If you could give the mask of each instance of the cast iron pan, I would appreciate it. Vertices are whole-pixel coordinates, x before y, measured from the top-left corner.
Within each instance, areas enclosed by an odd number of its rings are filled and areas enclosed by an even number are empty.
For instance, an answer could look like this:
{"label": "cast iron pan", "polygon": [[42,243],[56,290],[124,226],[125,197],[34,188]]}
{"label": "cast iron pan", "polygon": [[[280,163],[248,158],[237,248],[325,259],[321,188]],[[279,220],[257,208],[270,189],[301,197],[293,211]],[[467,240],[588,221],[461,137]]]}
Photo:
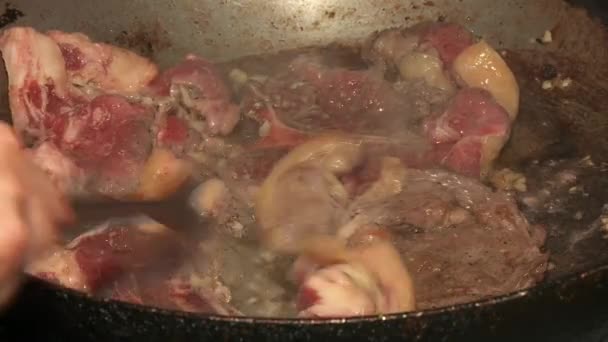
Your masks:
{"label": "cast iron pan", "polygon": [[[189,314],[152,309],[113,301],[94,300],[76,292],[62,289],[30,277],[12,307],[0,318],[0,340],[65,341],[246,341],[257,339],[264,341],[385,341],[394,340],[417,341],[505,341],[526,340],[537,341],[608,340],[608,263],[600,258],[593,258],[594,249],[590,248],[586,257],[590,262],[584,265],[573,265],[572,272],[557,276],[529,290],[481,302],[418,313],[356,319],[321,321],[278,320],[198,316]],[[576,108],[566,108],[562,101],[559,105],[550,100],[546,106],[554,106],[555,111],[581,113],[592,119],[594,115],[602,115],[602,109],[586,106],[583,99]],[[594,16],[608,23],[608,5],[601,1],[571,1],[591,9]],[[0,25],[5,25],[25,14],[17,8],[9,6],[0,18]],[[557,115],[561,129],[567,133],[575,124]],[[510,155],[508,146],[505,154],[511,163],[524,163],[526,158]],[[599,96],[608,95],[608,87],[595,88]],[[573,129],[574,145],[580,145],[580,138]],[[533,73],[540,65],[519,71]],[[574,96],[585,97],[585,93],[578,92]],[[566,140],[557,135],[555,141]],[[561,60],[554,60],[555,65],[559,65]]]}

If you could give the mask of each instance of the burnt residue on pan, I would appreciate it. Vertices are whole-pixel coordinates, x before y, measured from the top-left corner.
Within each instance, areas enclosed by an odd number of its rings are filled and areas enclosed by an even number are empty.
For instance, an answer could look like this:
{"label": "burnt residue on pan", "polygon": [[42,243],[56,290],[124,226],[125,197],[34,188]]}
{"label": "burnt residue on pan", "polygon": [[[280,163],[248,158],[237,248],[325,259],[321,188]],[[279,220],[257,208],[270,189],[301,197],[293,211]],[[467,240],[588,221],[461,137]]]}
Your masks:
{"label": "burnt residue on pan", "polygon": [[115,37],[115,41],[113,42],[123,47],[136,52],[148,58],[153,58],[160,52],[172,46],[168,33],[158,21],[152,24],[144,24],[140,23],[132,26],[132,30],[123,30]]}
{"label": "burnt residue on pan", "polygon": [[18,9],[14,8],[11,3],[6,3],[4,13],[0,15],[0,28],[4,27],[12,23],[13,23],[25,15],[23,12]]}

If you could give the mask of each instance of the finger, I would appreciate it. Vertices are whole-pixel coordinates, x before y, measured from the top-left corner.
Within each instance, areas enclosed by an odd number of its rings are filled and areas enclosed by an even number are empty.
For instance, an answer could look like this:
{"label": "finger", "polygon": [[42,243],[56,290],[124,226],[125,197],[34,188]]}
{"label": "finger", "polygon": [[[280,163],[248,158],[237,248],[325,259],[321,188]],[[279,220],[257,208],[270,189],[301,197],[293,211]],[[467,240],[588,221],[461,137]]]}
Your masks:
{"label": "finger", "polygon": [[[0,306],[5,305],[16,289],[21,269],[24,263],[24,254],[27,249],[28,239],[28,228],[22,218],[22,214],[23,210],[22,206],[23,202],[18,198],[13,195],[3,198],[3,203],[0,207]],[[2,194],[2,184],[0,184],[0,194]]]}
{"label": "finger", "polygon": [[52,216],[55,221],[60,225],[72,223],[75,219],[75,214],[71,205],[66,196],[61,193],[48,179],[41,179],[40,182],[39,189],[43,189],[36,197],[40,199],[43,204],[43,206]]}
{"label": "finger", "polygon": [[26,253],[26,261],[28,263],[37,258],[48,250],[54,243],[57,239],[58,231],[58,221],[55,214],[51,212],[46,204],[42,201],[40,197],[35,197],[30,199],[27,209],[26,216],[29,229],[30,227],[28,249]]}
{"label": "finger", "polygon": [[11,126],[6,124],[7,123],[0,122],[0,142],[3,147],[10,148],[15,148],[19,149],[21,147],[21,143]]}
{"label": "finger", "polygon": [[53,183],[46,173],[42,172],[34,163],[28,160],[26,166],[28,169],[30,176],[31,184],[27,187],[31,189],[31,194],[41,200],[46,210],[52,214],[52,218],[59,224],[68,224],[73,222],[75,215],[67,198]]}

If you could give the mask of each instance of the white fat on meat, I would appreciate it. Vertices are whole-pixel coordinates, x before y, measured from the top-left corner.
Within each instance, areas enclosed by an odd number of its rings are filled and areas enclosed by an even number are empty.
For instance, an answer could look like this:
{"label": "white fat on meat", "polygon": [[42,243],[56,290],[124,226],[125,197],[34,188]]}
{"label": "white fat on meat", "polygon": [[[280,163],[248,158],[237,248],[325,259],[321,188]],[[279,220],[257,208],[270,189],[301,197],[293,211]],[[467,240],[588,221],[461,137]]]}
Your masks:
{"label": "white fat on meat", "polygon": [[77,263],[74,257],[74,252],[57,246],[27,265],[25,269],[26,273],[53,283],[82,292],[88,293],[90,290],[87,284],[85,277]]}
{"label": "white fat on meat", "polygon": [[490,92],[498,103],[508,112],[512,121],[516,119],[519,108],[519,97],[520,93],[518,85],[514,75],[500,54],[484,41],[482,41],[465,49],[455,60],[453,66],[453,71],[467,86],[481,88]]}
{"label": "white fat on meat", "polygon": [[190,206],[200,215],[204,217],[214,218],[216,219],[221,217],[225,212],[231,196],[229,190],[223,181],[216,178],[212,178],[199,185],[191,194],[189,200]]}
{"label": "white fat on meat", "polygon": [[54,93],[58,96],[65,96],[68,77],[66,71],[63,57],[61,51],[55,42],[47,36],[31,28],[21,27],[14,27],[3,31],[0,37],[0,47],[9,79],[9,93],[10,107],[13,114],[13,124],[19,134],[27,130],[30,135],[38,136],[43,132],[35,132],[30,120],[37,124],[44,115],[43,110],[48,102],[48,92],[40,89],[40,103],[34,103],[28,95],[30,84],[39,87],[52,86]]}
{"label": "white fat on meat", "polygon": [[342,218],[348,199],[348,194],[342,183],[338,180],[337,176],[351,170],[361,161],[360,142],[338,135],[328,135],[315,138],[299,146],[284,157],[274,166],[270,174],[264,181],[256,195],[256,218],[259,224],[261,240],[271,248],[294,253],[311,236],[332,234]]}
{"label": "white fat on meat", "polygon": [[380,33],[376,36],[372,37],[373,41],[371,49],[372,57],[376,63],[387,60],[391,63],[398,64],[407,55],[417,49],[420,38],[416,35],[411,34],[407,36],[400,30],[391,29]]}
{"label": "white fat on meat", "polygon": [[68,72],[73,82],[82,85],[93,85],[111,92],[128,93],[135,93],[143,89],[157,76],[158,72],[157,66],[147,59],[127,50],[107,44],[92,42],[90,38],[80,33],[67,33],[59,31],[51,31],[47,34],[62,48],[68,64],[73,63],[72,67],[68,67]]}
{"label": "white fat on meat", "polygon": [[367,225],[349,239],[348,245],[340,245],[330,240],[318,241],[317,245],[309,249],[307,254],[297,260],[292,271],[292,277],[300,285],[298,295],[298,305],[301,310],[300,315],[306,317],[340,317],[396,313],[415,310],[415,297],[412,279],[399,253],[389,241],[390,237],[381,229]]}
{"label": "white fat on meat", "polygon": [[451,92],[455,91],[455,86],[446,75],[444,71],[444,67],[443,63],[437,55],[428,53],[418,52],[414,52],[402,58],[398,65],[401,77],[407,80],[423,79],[429,86],[440,89],[444,91]]}
{"label": "white fat on meat", "polygon": [[382,66],[386,64],[393,65],[397,68],[402,79],[406,81],[422,80],[431,87],[436,88],[451,93],[456,89],[455,85],[445,71],[445,67],[436,50],[428,44],[421,44],[418,30],[404,30],[389,29],[373,37],[373,42],[370,50],[371,58],[376,65]]}
{"label": "white fat on meat", "polygon": [[[377,313],[377,308],[381,306],[382,296],[381,292],[376,281],[366,269],[358,265],[344,264],[339,264],[324,268],[312,274],[304,283],[300,290],[299,299],[301,305],[311,305],[300,311],[299,316],[304,317],[345,317],[371,315]],[[306,302],[310,300],[312,305]]]}
{"label": "white fat on meat", "polygon": [[173,153],[168,150],[160,148],[155,148],[145,164],[139,179],[139,187],[135,194],[131,195],[131,198],[141,201],[157,201],[167,198],[178,191],[188,180],[192,173],[192,164],[188,161],[176,157]]}

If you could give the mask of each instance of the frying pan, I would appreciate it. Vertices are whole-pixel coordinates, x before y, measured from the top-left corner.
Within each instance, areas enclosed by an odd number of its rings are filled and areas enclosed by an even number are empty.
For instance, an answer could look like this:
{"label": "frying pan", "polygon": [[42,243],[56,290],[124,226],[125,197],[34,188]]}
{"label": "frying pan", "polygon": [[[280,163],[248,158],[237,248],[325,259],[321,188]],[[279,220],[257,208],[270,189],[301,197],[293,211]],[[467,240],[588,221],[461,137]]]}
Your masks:
{"label": "frying pan", "polygon": [[[306,46],[324,45],[335,41],[346,44],[355,43],[374,30],[413,24],[424,19],[442,19],[462,23],[498,47],[516,51],[511,60],[522,88],[522,110],[511,140],[503,153],[502,164],[525,167],[531,159],[550,158],[552,153],[573,153],[579,156],[591,155],[599,164],[608,160],[608,35],[603,23],[608,23],[608,7],[603,1],[519,0],[433,0],[348,0],[181,0],[159,1],[154,0],[87,2],[72,0],[41,1],[21,0],[12,4],[1,0],[5,12],[0,18],[0,25],[30,25],[42,30],[82,31],[95,39],[130,48],[153,58],[163,67],[176,62],[186,53],[195,52],[217,61],[224,61],[251,54],[266,53]],[[547,244],[556,264],[545,282],[531,289],[484,301],[429,311],[378,317],[318,321],[261,319],[202,316],[154,309],[112,301],[94,299],[30,278],[13,306],[0,321],[0,337],[50,341],[187,341],[232,340],[297,341],[327,340],[340,341],[366,340],[371,341],[539,340],[562,341],[586,338],[601,341],[608,339],[608,244],[598,230],[575,249],[566,246],[569,236],[590,230],[601,215],[608,181],[599,176],[589,181],[592,189],[589,202],[581,203],[586,219],[576,223],[553,216]],[[569,92],[546,92],[538,85],[548,64],[576,80]],[[533,41],[548,29],[553,29],[554,41],[546,46]],[[0,108],[8,118],[6,91],[1,91]],[[605,335],[591,335],[589,331],[603,331]],[[1,89],[6,89],[6,80],[2,79]]]}

